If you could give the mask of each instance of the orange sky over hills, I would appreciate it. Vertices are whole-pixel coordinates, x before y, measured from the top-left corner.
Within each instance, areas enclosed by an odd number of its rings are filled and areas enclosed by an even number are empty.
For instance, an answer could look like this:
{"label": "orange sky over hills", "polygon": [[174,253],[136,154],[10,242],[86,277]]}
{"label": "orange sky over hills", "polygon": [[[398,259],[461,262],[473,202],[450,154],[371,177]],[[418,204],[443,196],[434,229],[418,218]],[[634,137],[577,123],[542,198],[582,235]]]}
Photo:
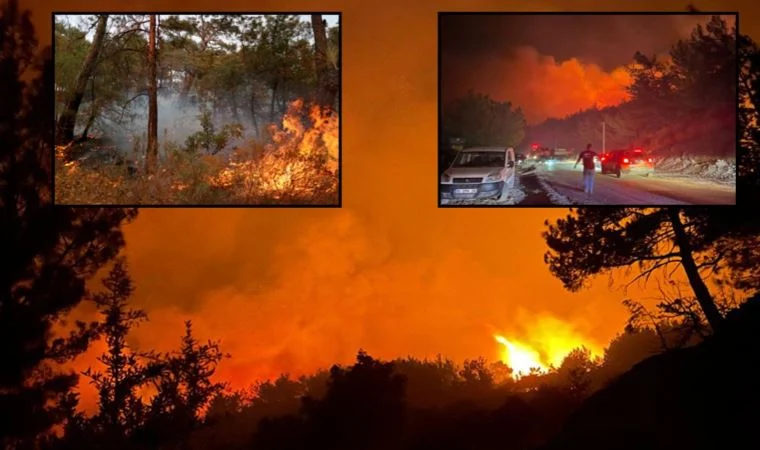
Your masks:
{"label": "orange sky over hills", "polygon": [[[456,360],[480,356],[497,360],[503,347],[493,339],[494,332],[526,342],[548,323],[562,324],[599,350],[624,326],[626,314],[620,303],[627,295],[609,287],[603,277],[589,290],[576,294],[567,293],[541,260],[546,247],[540,235],[544,221],[566,214],[565,209],[437,209],[435,175],[437,167],[437,11],[446,10],[647,10],[656,9],[685,10],[686,2],[646,0],[632,3],[583,1],[361,1],[345,0],[235,1],[134,1],[127,6],[113,2],[117,10],[194,11],[306,10],[317,7],[342,11],[343,47],[343,209],[144,209],[126,232],[126,252],[137,287],[135,304],[146,309],[151,319],[134,333],[133,345],[162,349],[178,346],[185,317],[193,320],[200,339],[221,338],[223,349],[234,356],[220,367],[219,375],[239,387],[258,377],[288,372],[298,374],[336,363],[350,363],[360,346],[376,357],[433,356],[438,353]],[[31,8],[42,45],[50,42],[50,12],[103,10],[107,2],[59,0],[22,1],[22,7]],[[753,1],[698,1],[699,9],[739,10],[741,29],[755,36],[760,24],[760,11]],[[655,294],[654,285],[644,290],[630,288],[628,295],[639,300]],[[79,362],[80,368],[95,361],[88,356]]]}

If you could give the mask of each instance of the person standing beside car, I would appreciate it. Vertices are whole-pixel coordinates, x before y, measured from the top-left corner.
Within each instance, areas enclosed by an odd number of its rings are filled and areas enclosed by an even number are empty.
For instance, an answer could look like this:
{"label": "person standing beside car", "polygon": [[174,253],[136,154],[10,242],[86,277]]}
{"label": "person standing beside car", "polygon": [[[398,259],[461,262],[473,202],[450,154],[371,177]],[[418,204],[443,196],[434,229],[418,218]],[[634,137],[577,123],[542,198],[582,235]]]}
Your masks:
{"label": "person standing beside car", "polygon": [[588,195],[593,194],[595,167],[595,159],[597,154],[591,150],[592,144],[589,143],[584,151],[580,153],[575,163],[574,168],[577,167],[578,163],[582,161],[583,163],[583,171],[584,193]]}

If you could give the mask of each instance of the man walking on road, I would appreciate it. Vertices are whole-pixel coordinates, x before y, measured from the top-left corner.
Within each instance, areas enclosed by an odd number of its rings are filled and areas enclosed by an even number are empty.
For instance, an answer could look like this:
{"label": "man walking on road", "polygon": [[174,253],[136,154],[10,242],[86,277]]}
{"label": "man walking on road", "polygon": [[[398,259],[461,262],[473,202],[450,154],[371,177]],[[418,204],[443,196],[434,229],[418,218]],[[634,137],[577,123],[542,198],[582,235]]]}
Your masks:
{"label": "man walking on road", "polygon": [[575,168],[582,159],[583,163],[583,170],[584,192],[585,194],[589,195],[593,193],[595,169],[595,165],[594,158],[598,155],[591,150],[592,145],[588,143],[586,149],[580,153],[573,168]]}

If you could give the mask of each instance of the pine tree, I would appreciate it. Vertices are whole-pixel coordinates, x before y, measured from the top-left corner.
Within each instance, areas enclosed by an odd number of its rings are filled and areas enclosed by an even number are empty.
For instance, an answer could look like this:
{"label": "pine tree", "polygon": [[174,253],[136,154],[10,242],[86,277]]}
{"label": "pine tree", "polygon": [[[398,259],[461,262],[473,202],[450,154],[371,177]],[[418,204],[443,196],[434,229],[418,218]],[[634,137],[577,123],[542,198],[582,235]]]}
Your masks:
{"label": "pine tree", "polygon": [[101,267],[118,254],[124,243],[120,226],[136,216],[136,210],[89,208],[52,208],[51,127],[54,82],[49,48],[39,52],[28,12],[20,11],[17,0],[12,0],[0,6],[0,106],[0,233],[0,371],[0,447],[11,448],[33,441],[66,419],[69,409],[67,403],[68,393],[77,382],[77,375],[59,366],[85,351],[97,331],[93,323],[77,322],[69,335],[55,335],[54,330],[84,298],[86,281]]}
{"label": "pine tree", "polygon": [[129,332],[140,323],[147,320],[147,314],[142,310],[130,308],[127,303],[135,289],[123,259],[118,259],[103,282],[106,291],[94,295],[94,299],[104,320],[101,324],[101,330],[108,348],[97,360],[106,367],[101,372],[90,368],[83,373],[98,390],[98,402],[99,410],[95,423],[102,435],[105,444],[116,447],[123,444],[125,438],[139,428],[144,420],[145,408],[137,390],[157,374],[158,368],[151,364],[146,364],[142,360],[146,355],[130,349],[127,340]]}

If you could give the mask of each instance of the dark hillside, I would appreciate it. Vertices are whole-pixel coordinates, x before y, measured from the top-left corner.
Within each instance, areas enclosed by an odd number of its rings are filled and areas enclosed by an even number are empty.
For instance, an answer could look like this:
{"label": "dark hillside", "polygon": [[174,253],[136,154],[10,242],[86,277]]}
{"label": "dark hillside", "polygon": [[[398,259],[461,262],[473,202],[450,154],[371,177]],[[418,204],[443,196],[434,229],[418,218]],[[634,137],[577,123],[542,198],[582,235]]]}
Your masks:
{"label": "dark hillside", "polygon": [[562,432],[541,450],[606,448],[611,449],[760,449],[760,432],[757,427],[760,416],[760,391],[757,380],[757,368],[760,364],[760,296],[756,296],[740,308],[729,314],[727,332],[722,336],[716,336],[696,346],[651,357],[638,364],[604,389],[591,396],[566,422]]}

